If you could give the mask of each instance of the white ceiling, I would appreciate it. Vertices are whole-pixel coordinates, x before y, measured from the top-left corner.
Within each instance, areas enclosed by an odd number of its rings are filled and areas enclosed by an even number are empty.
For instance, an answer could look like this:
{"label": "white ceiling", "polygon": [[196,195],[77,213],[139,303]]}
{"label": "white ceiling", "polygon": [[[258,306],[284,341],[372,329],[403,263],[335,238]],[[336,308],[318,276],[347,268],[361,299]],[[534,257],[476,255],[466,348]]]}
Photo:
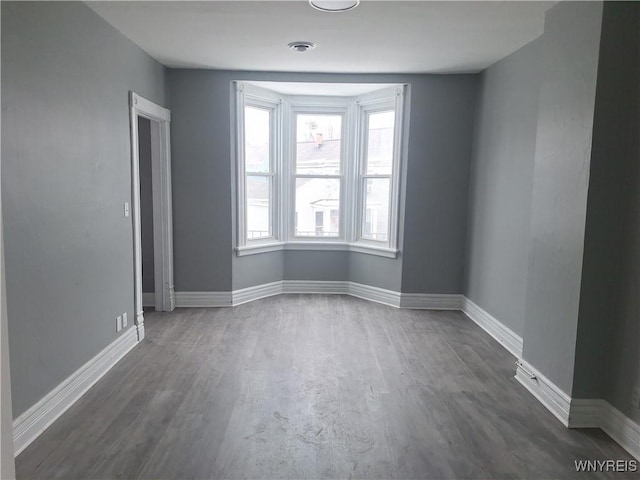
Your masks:
{"label": "white ceiling", "polygon": [[[304,0],[276,1],[124,1],[88,2],[89,6],[116,28],[163,64],[170,67],[273,71],[370,73],[445,73],[478,72],[506,56],[540,35],[543,30],[545,11],[557,2],[440,1],[387,1],[365,0],[354,10],[343,13],[328,13],[315,10]],[[286,47],[289,42],[302,40],[317,43],[317,49],[304,53],[293,52]]]}

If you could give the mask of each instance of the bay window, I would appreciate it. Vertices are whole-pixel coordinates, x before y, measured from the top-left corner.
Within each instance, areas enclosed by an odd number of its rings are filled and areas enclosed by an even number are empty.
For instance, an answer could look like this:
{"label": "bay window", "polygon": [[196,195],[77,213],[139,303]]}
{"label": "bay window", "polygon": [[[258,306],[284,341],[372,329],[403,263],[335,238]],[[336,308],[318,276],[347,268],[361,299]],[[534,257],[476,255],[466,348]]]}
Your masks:
{"label": "bay window", "polygon": [[404,86],[396,85],[359,96],[321,95],[287,95],[243,82],[236,82],[237,166],[237,253],[243,255],[281,249],[344,249],[393,257],[397,256],[398,217]]}

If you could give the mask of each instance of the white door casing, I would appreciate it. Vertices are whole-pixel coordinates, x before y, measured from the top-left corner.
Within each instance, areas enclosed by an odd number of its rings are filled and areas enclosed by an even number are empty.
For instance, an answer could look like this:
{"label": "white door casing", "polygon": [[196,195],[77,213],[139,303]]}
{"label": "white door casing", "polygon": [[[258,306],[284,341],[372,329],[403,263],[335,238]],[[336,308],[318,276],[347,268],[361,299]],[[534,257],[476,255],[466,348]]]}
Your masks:
{"label": "white door casing", "polygon": [[149,118],[151,125],[151,151],[153,207],[154,270],[155,310],[160,311],[172,311],[175,307],[175,296],[173,278],[173,252],[171,174],[170,143],[170,111],[142,97],[134,92],[129,92],[132,159],[132,215],[134,250],[134,301],[139,340],[144,339],[144,329],[142,283],[141,221],[140,204],[140,179],[138,129],[138,117]]}

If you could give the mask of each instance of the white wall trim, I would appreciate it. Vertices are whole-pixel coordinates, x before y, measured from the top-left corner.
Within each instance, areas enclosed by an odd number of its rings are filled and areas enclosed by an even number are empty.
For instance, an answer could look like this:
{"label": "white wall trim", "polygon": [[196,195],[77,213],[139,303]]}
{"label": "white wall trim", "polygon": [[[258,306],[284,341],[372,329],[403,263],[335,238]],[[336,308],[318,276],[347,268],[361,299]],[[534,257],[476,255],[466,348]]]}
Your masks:
{"label": "white wall trim", "polygon": [[349,294],[349,286],[350,282],[346,281],[318,281],[296,280],[286,280],[282,282],[283,284],[282,293],[300,293],[323,294]]}
{"label": "white wall trim", "polygon": [[637,459],[640,460],[640,425],[625,415],[605,400],[601,399],[572,399],[570,408],[569,425],[570,428],[600,428],[610,436],[615,441]]}
{"label": "white wall trim", "polygon": [[555,416],[565,426],[569,426],[569,417],[571,398],[550,380],[529,364],[523,360],[518,360],[515,378]]}
{"label": "white wall trim", "polygon": [[137,331],[137,336],[138,342],[141,342],[145,337],[144,319],[144,315],[143,313],[136,315],[136,321],[135,323]]}
{"label": "white wall trim", "polygon": [[[640,426],[606,401],[602,399],[573,399],[531,365],[523,360],[518,360],[515,379],[520,383],[550,411],[565,426],[571,428],[600,428],[632,455],[640,461]],[[463,312],[486,332],[499,342],[518,359],[522,357],[523,342],[522,338],[468,298],[463,297]]]}
{"label": "white wall trim", "polygon": [[331,294],[345,294],[396,307],[400,307],[401,293],[348,281],[317,281],[295,280],[284,280],[236,290],[229,292],[176,292],[176,307],[225,307],[234,306],[270,296],[288,293]]}
{"label": "white wall trim", "polygon": [[400,308],[413,309],[453,310],[462,310],[464,298],[463,295],[455,294],[432,294],[410,293],[400,293]]}
{"label": "white wall trim", "polygon": [[398,292],[353,282],[348,282],[348,294],[355,297],[391,306],[398,308],[400,305],[400,293]]}
{"label": "white wall trim", "polygon": [[175,301],[176,307],[228,307],[232,305],[232,292],[175,292]]}
{"label": "white wall trim", "polygon": [[518,359],[522,357],[523,342],[522,338],[498,320],[469,299],[464,296],[462,310],[469,318],[486,332],[499,342],[511,353]]}
{"label": "white wall trim", "polygon": [[170,311],[174,310],[176,306],[176,302],[175,289],[172,285],[169,289],[169,301]]}
{"label": "white wall trim", "polygon": [[131,327],[104,349],[56,387],[38,402],[13,421],[15,456],[19,454],[49,426],[80,398],[83,394],[101,378],[127,353],[139,343],[137,328]]}
{"label": "white wall trim", "polygon": [[521,360],[517,362],[516,379],[568,428],[600,428],[634,457],[640,461],[640,425],[625,415],[605,400],[601,399],[578,399],[572,398],[528,363]]}
{"label": "white wall trim", "polygon": [[173,233],[171,184],[170,111],[146,99],[132,91],[129,92],[132,179],[131,210],[133,237],[134,271],[134,301],[136,318],[143,312],[144,300],[142,293],[142,260],[140,194],[139,142],[138,117],[148,118],[151,123],[151,146],[153,213],[154,273],[155,298],[154,303],[156,311],[171,311],[173,308],[171,292],[174,286],[173,275]]}
{"label": "white wall trim", "polygon": [[[259,299],[280,294],[295,293],[324,294],[345,294],[399,308],[416,309],[455,310],[463,310],[467,300],[461,294],[438,294],[404,293],[349,281],[283,280],[236,290],[229,292],[175,292],[176,306],[181,307],[224,307],[238,305]],[[503,333],[498,340],[505,344],[500,338],[508,337],[515,338],[521,349],[522,340],[510,330],[484,312],[485,315],[493,319],[492,330],[486,328],[487,322],[477,323],[495,338],[494,332],[507,332],[508,336]],[[476,310],[483,312],[477,305]]]}
{"label": "white wall trim", "polygon": [[606,402],[606,406],[601,413],[602,417],[600,428],[604,431],[614,440],[618,443],[633,456],[640,461],[640,425],[632,420],[610,404]]}
{"label": "white wall trim", "polygon": [[283,293],[283,281],[276,281],[278,282],[269,283],[237,290],[231,291],[231,301],[233,306],[276,295]]}

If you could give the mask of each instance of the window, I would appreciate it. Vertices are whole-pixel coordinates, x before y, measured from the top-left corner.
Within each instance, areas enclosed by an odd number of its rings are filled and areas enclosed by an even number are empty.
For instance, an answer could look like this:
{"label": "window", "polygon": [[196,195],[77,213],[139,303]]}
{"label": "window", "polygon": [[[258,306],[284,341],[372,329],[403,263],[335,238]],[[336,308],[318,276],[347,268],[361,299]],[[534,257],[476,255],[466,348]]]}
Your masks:
{"label": "window", "polygon": [[247,239],[249,240],[269,238],[273,238],[273,189],[274,173],[270,144],[270,136],[272,120],[272,112],[268,109],[250,106],[245,106],[244,112],[245,168]]}
{"label": "window", "polygon": [[399,192],[404,86],[397,85],[357,97],[332,95],[284,95],[247,83],[237,82],[237,191],[238,255],[281,249],[344,249],[395,257],[397,253]]}
{"label": "window", "polygon": [[394,158],[395,120],[395,107],[389,103],[388,109],[379,110],[380,105],[374,104],[375,109],[362,108],[363,131],[363,155],[359,179],[363,191],[360,207],[364,212],[361,234],[361,239],[377,242],[388,242],[390,234],[390,216]]}
{"label": "window", "polygon": [[[293,232],[293,237],[317,237],[321,238],[341,236],[339,220],[341,185],[343,181],[342,154],[342,115],[297,113],[295,117],[296,133],[295,144],[295,171],[293,175],[295,184],[294,195],[295,214],[298,220]],[[336,219],[325,226],[324,222],[325,212],[335,212]],[[311,228],[315,214],[315,229]]]}
{"label": "window", "polygon": [[239,198],[243,199],[237,212],[239,246],[267,244],[277,242],[280,237],[280,224],[279,220],[281,204],[280,199],[280,154],[278,144],[280,113],[280,99],[273,95],[252,95],[242,96],[243,87],[239,86],[239,95],[243,97],[237,113],[238,157],[237,183]]}

